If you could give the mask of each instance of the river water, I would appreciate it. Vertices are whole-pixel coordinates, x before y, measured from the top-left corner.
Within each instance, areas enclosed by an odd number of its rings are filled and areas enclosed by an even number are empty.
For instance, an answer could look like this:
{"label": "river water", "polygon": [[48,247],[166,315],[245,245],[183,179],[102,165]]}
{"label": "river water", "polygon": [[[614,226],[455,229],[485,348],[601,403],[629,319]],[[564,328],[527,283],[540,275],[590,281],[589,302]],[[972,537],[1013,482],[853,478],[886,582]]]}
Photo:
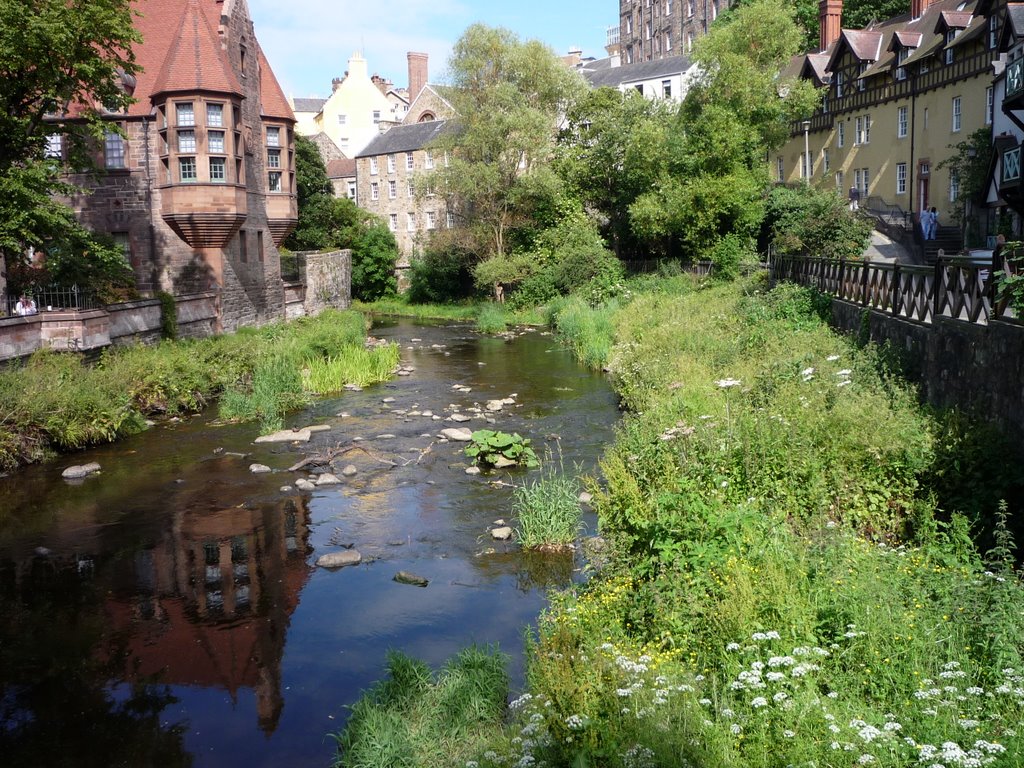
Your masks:
{"label": "river water", "polygon": [[[480,336],[467,327],[383,321],[372,334],[398,342],[413,375],[325,401],[290,417],[287,425],[329,424],[306,445],[254,445],[255,425],[216,426],[216,412],[156,428],[127,440],[0,477],[0,764],[7,766],[327,766],[335,753],[333,739],[360,692],[381,677],[387,649],[401,650],[437,666],[467,643],[496,644],[510,656],[514,686],[522,682],[522,632],[544,607],[546,589],[580,579],[580,558],[523,554],[514,544],[493,542],[487,530],[499,519],[511,520],[511,482],[522,482],[523,472],[468,476],[460,444],[438,442],[439,429],[457,425],[422,415],[424,410],[442,416],[513,395],[515,403],[492,415],[496,427],[532,438],[540,456],[591,472],[617,420],[616,398],[602,377],[582,369],[551,337],[535,330],[510,340]],[[305,474],[286,470],[305,456],[340,446],[348,449],[337,461],[357,467],[357,475],[306,494],[286,489]],[[317,556],[352,546],[362,552],[364,564],[335,571],[315,567]],[[102,473],[74,483],[60,479],[66,465],[99,461]],[[427,589],[399,584],[392,577],[402,569],[430,579]],[[275,470],[258,476],[247,469],[256,461]],[[480,415],[464,426],[488,427]]]}

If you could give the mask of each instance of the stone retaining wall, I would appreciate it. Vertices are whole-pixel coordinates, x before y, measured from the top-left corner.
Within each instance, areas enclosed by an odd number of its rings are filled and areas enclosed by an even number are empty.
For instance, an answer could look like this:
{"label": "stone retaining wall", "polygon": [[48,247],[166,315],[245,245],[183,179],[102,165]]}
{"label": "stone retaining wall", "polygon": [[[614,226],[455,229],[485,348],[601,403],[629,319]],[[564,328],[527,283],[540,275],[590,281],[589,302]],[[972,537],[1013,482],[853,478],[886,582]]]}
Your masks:
{"label": "stone retaining wall", "polygon": [[879,343],[887,341],[903,352],[911,378],[919,382],[925,401],[939,407],[956,407],[981,414],[1005,430],[1009,438],[1024,438],[1024,326],[997,320],[984,324],[976,324],[940,317],[930,324],[917,323],[874,310],[868,310],[845,300],[832,299],[832,324],[845,331],[856,334],[861,331],[863,314],[867,313],[868,330],[871,340]]}

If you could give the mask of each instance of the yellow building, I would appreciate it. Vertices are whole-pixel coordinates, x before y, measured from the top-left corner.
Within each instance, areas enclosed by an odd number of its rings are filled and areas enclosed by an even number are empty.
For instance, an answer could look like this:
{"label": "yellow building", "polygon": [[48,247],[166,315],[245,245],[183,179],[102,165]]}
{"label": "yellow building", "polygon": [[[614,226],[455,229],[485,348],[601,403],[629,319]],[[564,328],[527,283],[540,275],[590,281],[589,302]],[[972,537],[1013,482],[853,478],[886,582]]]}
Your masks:
{"label": "yellow building", "polygon": [[918,224],[921,211],[936,207],[941,223],[952,224],[948,210],[959,194],[959,180],[940,164],[957,151],[953,147],[980,128],[991,128],[993,116],[993,61],[997,55],[998,32],[1006,19],[1006,1],[987,3],[985,15],[974,15],[975,1],[956,0],[913,0],[909,13],[857,30],[839,29],[843,0],[821,0],[821,51],[806,54],[793,63],[790,73],[811,80],[823,90],[822,106],[807,120],[794,125],[790,139],[771,161],[773,178],[786,183],[808,182],[819,188],[833,188],[846,197],[855,186],[861,206],[897,215],[902,212],[909,227]]}

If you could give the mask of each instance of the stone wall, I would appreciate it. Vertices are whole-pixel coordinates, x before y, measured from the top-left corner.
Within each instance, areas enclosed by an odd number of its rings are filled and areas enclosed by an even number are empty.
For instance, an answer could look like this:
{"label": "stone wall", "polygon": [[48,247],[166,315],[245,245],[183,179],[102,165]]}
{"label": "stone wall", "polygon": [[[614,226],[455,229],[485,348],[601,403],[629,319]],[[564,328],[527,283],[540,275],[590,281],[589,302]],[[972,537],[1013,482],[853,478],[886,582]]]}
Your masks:
{"label": "stone wall", "polygon": [[303,304],[305,315],[314,316],[325,308],[348,309],[351,305],[351,249],[329,252],[306,252],[299,255],[304,263],[303,278],[305,285],[305,292]]}
{"label": "stone wall", "polygon": [[979,414],[998,425],[1012,438],[1021,439],[1024,435],[1024,326],[997,320],[985,324],[974,324],[940,317],[932,324],[922,324],[901,319],[873,310],[866,310],[850,302],[832,299],[833,324],[844,331],[856,334],[861,331],[863,313],[867,313],[868,328],[871,340],[879,343],[887,341],[904,353],[910,377],[920,383],[922,394],[926,401],[938,407],[956,407]]}

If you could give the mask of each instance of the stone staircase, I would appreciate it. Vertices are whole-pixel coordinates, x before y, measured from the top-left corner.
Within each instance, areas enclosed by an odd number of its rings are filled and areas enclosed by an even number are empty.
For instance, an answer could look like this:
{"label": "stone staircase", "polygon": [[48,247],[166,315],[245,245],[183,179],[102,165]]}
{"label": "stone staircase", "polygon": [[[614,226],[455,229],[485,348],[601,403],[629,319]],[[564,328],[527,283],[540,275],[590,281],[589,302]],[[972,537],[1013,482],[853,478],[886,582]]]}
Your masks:
{"label": "stone staircase", "polygon": [[946,257],[954,256],[960,254],[963,249],[963,242],[960,228],[956,226],[938,226],[935,239],[923,241],[923,254],[925,263],[931,265],[935,264],[937,259],[939,250],[943,251]]}

